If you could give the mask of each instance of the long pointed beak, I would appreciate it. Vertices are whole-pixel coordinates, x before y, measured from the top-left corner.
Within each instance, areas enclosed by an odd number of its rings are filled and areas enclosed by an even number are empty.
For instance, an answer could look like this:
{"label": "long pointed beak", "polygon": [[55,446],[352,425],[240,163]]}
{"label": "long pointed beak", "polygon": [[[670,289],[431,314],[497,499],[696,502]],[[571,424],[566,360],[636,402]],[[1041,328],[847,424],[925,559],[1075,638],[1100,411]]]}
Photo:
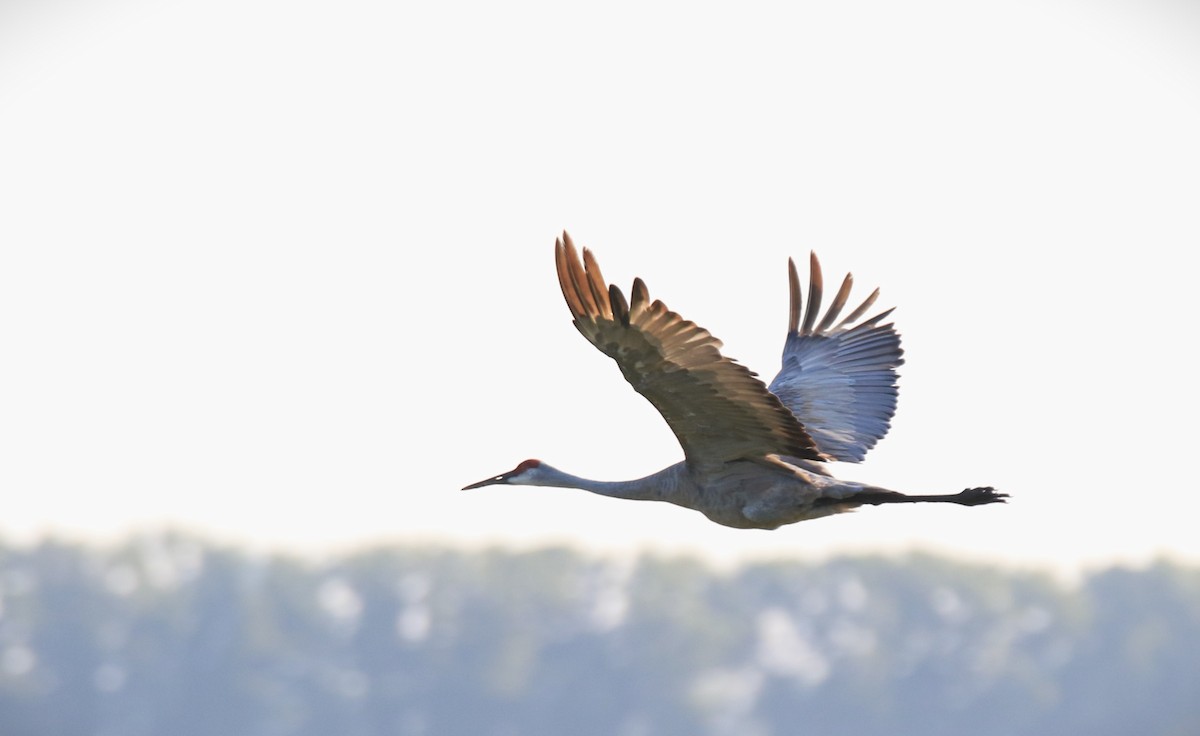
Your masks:
{"label": "long pointed beak", "polygon": [[482,487],[495,484],[501,484],[506,483],[509,475],[507,473],[493,477],[465,486],[461,489],[463,491]]}

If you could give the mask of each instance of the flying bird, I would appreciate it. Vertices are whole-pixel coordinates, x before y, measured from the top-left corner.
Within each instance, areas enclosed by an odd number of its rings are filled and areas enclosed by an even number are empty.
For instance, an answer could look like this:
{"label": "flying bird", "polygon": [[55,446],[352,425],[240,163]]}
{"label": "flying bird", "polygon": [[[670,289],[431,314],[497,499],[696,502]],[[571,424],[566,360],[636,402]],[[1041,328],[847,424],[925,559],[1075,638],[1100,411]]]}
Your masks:
{"label": "flying bird", "polygon": [[495,484],[567,487],[622,499],[664,501],[699,511],[712,521],[729,527],[766,529],[879,504],[937,502],[972,506],[1002,502],[1008,497],[990,487],[969,488],[955,494],[913,495],[832,477],[825,461],[859,462],[888,430],[897,403],[897,367],[903,363],[900,339],[892,323],[884,323],[891,309],[862,320],[879,295],[878,288],[840,322],[854,282],[848,274],[822,317],[823,280],[818,258],[811,253],[808,293],[804,300],[794,261],[789,259],[790,316],[781,370],[768,387],[747,368],[720,353],[721,342],[704,329],[652,299],[642,279],[634,279],[629,301],[618,287],[606,282],[592,253],[584,248],[582,261],[565,231],[555,247],[558,280],[577,329],[599,350],[614,360],[628,382],[660,412],[681,444],[686,459],[641,479],[615,482],[591,480],[566,473],[536,459],[526,460],[510,471],[464,487],[463,491]]}

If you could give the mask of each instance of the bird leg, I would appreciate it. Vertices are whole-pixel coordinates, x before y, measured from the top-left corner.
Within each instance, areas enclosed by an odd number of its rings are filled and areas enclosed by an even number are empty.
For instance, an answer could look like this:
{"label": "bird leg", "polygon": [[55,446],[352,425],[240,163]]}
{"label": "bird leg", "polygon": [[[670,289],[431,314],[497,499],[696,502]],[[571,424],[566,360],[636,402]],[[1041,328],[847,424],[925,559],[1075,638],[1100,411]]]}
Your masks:
{"label": "bird leg", "polygon": [[995,491],[992,487],[969,488],[955,494],[911,495],[874,487],[868,487],[846,499],[839,500],[838,503],[851,503],[875,505],[891,503],[940,502],[971,506],[1006,502],[1008,494]]}

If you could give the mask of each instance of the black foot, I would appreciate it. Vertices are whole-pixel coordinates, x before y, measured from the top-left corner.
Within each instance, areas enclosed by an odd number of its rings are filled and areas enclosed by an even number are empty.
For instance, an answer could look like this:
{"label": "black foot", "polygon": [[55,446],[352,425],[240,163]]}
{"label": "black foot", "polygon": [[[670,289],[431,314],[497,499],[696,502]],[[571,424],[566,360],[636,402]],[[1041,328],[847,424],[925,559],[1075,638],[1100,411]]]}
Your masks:
{"label": "black foot", "polygon": [[1005,503],[1008,497],[1008,494],[995,491],[993,487],[979,487],[975,488],[966,489],[958,494],[954,498],[956,503],[967,506],[973,506],[994,503]]}

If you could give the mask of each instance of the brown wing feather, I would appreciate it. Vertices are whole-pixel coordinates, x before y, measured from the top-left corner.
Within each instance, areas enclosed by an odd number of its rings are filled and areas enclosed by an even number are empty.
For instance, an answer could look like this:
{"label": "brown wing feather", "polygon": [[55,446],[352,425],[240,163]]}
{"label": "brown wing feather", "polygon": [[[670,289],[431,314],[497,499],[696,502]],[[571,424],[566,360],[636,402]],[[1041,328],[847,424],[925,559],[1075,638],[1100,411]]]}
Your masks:
{"label": "brown wing feather", "polygon": [[712,464],[779,454],[816,460],[826,459],[796,418],[750,370],[719,353],[721,343],[706,330],[670,311],[660,300],[651,301],[644,283],[636,278],[629,303],[614,284],[606,287],[593,255],[585,248],[582,262],[568,234],[556,243],[556,264],[561,288],[577,328],[592,344],[615,360],[629,383],[658,409],[677,437],[690,463]]}

